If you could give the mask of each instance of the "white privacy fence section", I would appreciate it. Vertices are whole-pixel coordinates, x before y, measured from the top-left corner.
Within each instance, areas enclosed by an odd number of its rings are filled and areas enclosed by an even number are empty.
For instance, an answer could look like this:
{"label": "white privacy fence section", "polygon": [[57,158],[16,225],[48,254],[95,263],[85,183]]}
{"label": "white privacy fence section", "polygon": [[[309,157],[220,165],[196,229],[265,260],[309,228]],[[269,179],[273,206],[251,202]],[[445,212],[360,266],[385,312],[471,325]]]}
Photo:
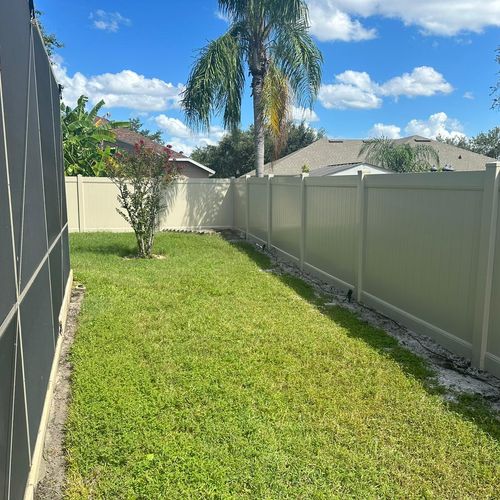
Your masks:
{"label": "white privacy fence section", "polygon": [[500,163],[489,165],[485,172],[411,174],[387,176],[381,175],[318,177],[289,177],[243,178],[235,181],[235,227],[252,239],[267,245],[305,270],[337,285],[355,291],[357,299],[418,332],[428,335],[455,353],[472,359],[475,365],[500,375],[500,217],[498,204]]}
{"label": "white privacy fence section", "polygon": [[[233,196],[230,179],[187,179],[175,181],[165,189],[165,200],[167,207],[160,215],[160,229],[190,229],[233,228]],[[118,189],[110,179],[104,178],[75,176],[77,177],[66,177],[66,182],[69,230],[73,232],[106,231],[131,231],[130,226],[116,210],[119,206],[117,201]]]}
{"label": "white privacy fence section", "polygon": [[[298,264],[300,268],[338,286],[353,290],[358,301],[374,308],[414,330],[430,336],[455,353],[471,358],[474,364],[500,376],[500,238],[499,187],[500,163],[492,163],[482,172],[468,172],[318,177],[293,176],[229,179],[190,179],[177,181],[166,190],[167,209],[160,218],[160,229],[236,228],[248,237],[276,250],[281,256]],[[122,231],[131,229],[117,213],[116,188],[108,178],[66,178],[69,226],[71,231]]]}

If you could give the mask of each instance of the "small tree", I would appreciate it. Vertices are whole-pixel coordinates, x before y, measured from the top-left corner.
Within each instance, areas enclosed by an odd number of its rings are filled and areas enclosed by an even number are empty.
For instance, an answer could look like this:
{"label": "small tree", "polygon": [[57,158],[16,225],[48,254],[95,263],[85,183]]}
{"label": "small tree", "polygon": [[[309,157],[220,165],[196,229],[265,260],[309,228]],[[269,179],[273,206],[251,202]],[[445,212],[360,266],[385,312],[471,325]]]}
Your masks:
{"label": "small tree", "polygon": [[172,156],[171,150],[165,147],[161,154],[146,146],[142,139],[134,148],[134,152],[117,152],[113,158],[108,159],[108,175],[119,189],[118,199],[121,209],[117,209],[118,213],[132,226],[137,241],[138,257],[143,258],[151,258],[155,233],[158,225],[158,218],[160,211],[167,207],[163,201],[163,189],[177,177],[178,171]]}

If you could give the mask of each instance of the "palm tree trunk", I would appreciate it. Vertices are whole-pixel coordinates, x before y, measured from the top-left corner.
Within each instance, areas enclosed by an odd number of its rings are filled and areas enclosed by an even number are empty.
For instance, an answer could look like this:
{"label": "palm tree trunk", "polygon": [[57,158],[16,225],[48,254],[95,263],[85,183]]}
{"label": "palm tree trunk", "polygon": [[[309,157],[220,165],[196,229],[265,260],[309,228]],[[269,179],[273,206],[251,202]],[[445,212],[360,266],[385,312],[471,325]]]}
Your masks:
{"label": "palm tree trunk", "polygon": [[254,114],[254,130],[255,160],[255,169],[257,177],[264,177],[264,163],[265,141],[264,114],[262,99],[264,80],[263,74],[254,74],[252,80],[252,90]]}

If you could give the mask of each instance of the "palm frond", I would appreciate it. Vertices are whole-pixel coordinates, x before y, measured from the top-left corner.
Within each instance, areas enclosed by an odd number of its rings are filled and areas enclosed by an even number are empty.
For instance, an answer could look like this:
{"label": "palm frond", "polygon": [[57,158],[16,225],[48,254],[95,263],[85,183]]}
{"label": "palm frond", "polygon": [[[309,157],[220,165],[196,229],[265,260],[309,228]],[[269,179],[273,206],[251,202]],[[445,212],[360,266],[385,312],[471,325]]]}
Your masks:
{"label": "palm frond", "polygon": [[200,130],[209,129],[210,115],[222,113],[225,127],[231,129],[236,127],[240,124],[241,102],[245,78],[243,65],[244,61],[243,47],[239,35],[239,25],[233,25],[230,30],[201,50],[200,54],[190,74],[181,102],[188,123],[192,128]]}
{"label": "palm frond", "polygon": [[415,156],[416,163],[422,166],[422,170],[427,170],[429,165],[433,162],[438,166],[440,165],[440,160],[439,155],[435,149],[431,146],[423,144],[420,144],[412,148],[414,152]]}
{"label": "palm frond", "polygon": [[287,22],[294,23],[301,19],[308,19],[308,11],[306,2],[303,0],[218,0],[219,8],[222,14],[233,20],[251,19],[254,20],[259,19],[269,25],[275,25]]}
{"label": "palm frond", "polygon": [[274,148],[274,159],[278,157],[283,148],[287,138],[287,126],[289,118],[292,100],[292,93],[286,77],[280,69],[271,61],[268,71],[264,81],[263,96],[263,109],[268,128],[271,134]]}
{"label": "palm frond", "polygon": [[409,144],[399,144],[388,138],[382,137],[365,142],[359,152],[359,156],[364,156],[366,161],[390,170],[401,173],[427,171],[434,165],[440,166],[439,156],[436,150],[429,145],[419,144],[413,147]]}
{"label": "palm frond", "polygon": [[285,23],[276,30],[274,38],[270,48],[271,55],[276,64],[288,79],[299,105],[309,108],[317,95],[321,82],[321,71],[322,55],[309,34],[307,21],[303,19],[293,23]]}

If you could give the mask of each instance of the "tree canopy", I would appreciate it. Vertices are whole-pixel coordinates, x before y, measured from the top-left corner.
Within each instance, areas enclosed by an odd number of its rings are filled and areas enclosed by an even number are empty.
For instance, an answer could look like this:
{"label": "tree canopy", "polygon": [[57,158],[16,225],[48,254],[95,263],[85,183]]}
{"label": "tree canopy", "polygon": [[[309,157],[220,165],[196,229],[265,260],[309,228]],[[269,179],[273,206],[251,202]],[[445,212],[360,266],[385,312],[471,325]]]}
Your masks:
{"label": "tree canopy", "polygon": [[64,47],[64,44],[57,39],[56,35],[52,33],[48,33],[45,29],[40,19],[43,14],[43,12],[39,10],[35,10],[35,14],[37,18],[37,23],[39,27],[46,50],[49,57],[53,55],[55,49]]}
{"label": "tree canopy", "polygon": [[445,138],[438,136],[436,140],[460,147],[467,150],[497,159],[500,159],[500,127],[494,127],[488,131],[480,133],[472,137],[461,136],[457,137]]}
{"label": "tree canopy", "polygon": [[[215,177],[237,177],[253,170],[255,161],[254,138],[253,126],[245,131],[235,129],[228,134],[216,145],[210,145],[200,148],[196,148],[190,156],[194,159],[216,171]],[[324,131],[311,128],[304,123],[298,124],[289,121],[287,125],[286,141],[279,156],[282,157],[308,145],[324,136]],[[265,162],[273,160],[273,142],[268,130],[265,137],[266,145]]]}

